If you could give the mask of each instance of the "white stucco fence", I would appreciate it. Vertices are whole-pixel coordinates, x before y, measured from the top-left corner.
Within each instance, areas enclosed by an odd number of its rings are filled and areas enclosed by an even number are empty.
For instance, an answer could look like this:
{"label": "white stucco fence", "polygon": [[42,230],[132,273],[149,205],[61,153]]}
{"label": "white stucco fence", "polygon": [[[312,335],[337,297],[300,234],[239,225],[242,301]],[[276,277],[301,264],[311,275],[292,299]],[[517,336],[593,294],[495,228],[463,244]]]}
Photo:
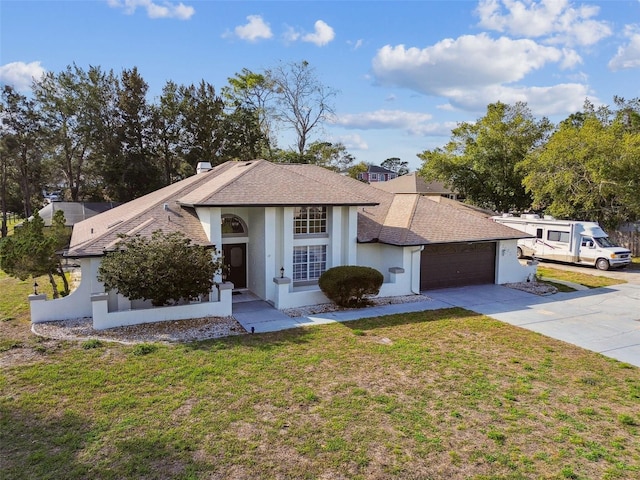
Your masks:
{"label": "white stucco fence", "polygon": [[[212,301],[175,306],[138,309],[131,309],[131,302],[118,300],[115,307],[109,305],[109,294],[105,293],[103,284],[97,281],[97,272],[101,259],[93,258],[86,258],[81,260],[81,280],[77,288],[66,297],[48,300],[45,294],[29,295],[30,310],[32,323],[40,323],[52,321],[68,320],[80,318],[93,318],[93,325],[95,329],[103,329],[169,320],[180,320],[213,316],[219,317],[230,316],[232,312],[232,293],[233,283],[218,284],[210,296]],[[126,308],[119,308],[120,304],[129,306]]]}
{"label": "white stucco fence", "polygon": [[104,293],[95,294],[91,295],[93,324],[94,329],[99,330],[118,327],[174,320],[182,320],[207,317],[221,317],[232,316],[232,284],[222,284],[218,286],[219,292],[218,301],[210,301],[185,305],[157,307],[139,310],[109,311],[108,302],[108,294]]}

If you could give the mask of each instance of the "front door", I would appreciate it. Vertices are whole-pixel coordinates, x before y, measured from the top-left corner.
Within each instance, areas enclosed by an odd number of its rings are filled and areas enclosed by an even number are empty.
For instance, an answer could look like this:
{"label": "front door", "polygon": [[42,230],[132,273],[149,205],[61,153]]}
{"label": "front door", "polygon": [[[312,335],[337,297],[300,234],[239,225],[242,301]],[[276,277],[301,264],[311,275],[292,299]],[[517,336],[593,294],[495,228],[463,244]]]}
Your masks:
{"label": "front door", "polygon": [[236,289],[247,287],[246,262],[246,244],[223,244],[223,260],[226,272],[226,280],[232,282]]}

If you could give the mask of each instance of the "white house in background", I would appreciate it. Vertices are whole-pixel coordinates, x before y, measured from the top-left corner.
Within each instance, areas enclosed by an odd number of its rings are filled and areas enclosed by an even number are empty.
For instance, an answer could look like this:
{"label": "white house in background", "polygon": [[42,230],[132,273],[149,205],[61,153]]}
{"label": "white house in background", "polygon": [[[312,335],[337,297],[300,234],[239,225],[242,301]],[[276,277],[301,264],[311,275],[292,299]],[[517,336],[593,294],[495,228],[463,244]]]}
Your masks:
{"label": "white house in background", "polygon": [[[396,195],[313,165],[272,163],[264,160],[228,162],[134,200],[75,225],[67,256],[80,260],[83,278],[78,289],[63,299],[46,301],[42,296],[31,296],[32,322],[92,316],[95,328],[100,328],[170,319],[233,314],[231,289],[246,289],[280,309],[329,302],[318,287],[318,279],[325,270],[338,265],[360,265],[373,267],[385,275],[379,296],[411,295],[429,289],[483,283],[503,283],[523,281],[532,273],[531,269],[521,266],[516,257],[517,240],[527,235],[497,223],[462,206],[433,201],[422,195]],[[209,296],[196,304],[152,309],[141,302],[131,301],[114,292],[106,292],[96,276],[104,253],[114,249],[120,234],[149,236],[156,230],[184,232],[195,244],[214,246],[222,253],[229,268],[227,284],[218,279],[217,286]]]}

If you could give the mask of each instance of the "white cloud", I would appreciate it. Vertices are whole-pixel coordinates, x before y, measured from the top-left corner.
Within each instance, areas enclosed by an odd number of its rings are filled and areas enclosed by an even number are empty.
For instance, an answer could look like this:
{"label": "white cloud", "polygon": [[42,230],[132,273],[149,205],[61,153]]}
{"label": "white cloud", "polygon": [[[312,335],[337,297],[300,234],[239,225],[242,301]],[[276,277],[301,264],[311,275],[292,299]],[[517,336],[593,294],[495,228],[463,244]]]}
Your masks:
{"label": "white cloud", "polygon": [[363,128],[367,129],[376,128],[384,129],[391,128],[403,128],[408,127],[414,124],[425,122],[432,118],[431,114],[394,110],[379,110],[375,111],[354,114],[344,114],[337,116],[333,122],[346,128]]}
{"label": "white cloud", "polygon": [[368,150],[369,147],[366,141],[358,134],[351,134],[347,135],[332,137],[333,143],[341,143],[349,150]]}
{"label": "white cloud", "polygon": [[0,66],[0,81],[5,84],[13,86],[17,91],[26,91],[30,89],[33,79],[39,79],[45,74],[45,70],[41,65],[39,61],[29,63],[19,62],[13,62]]}
{"label": "white cloud", "polygon": [[594,19],[599,13],[599,7],[594,5],[585,5],[575,6],[567,0],[481,0],[476,10],[476,14],[480,17],[479,25],[488,29],[506,33],[519,37],[531,37],[538,38],[543,37],[545,42],[585,46],[592,45],[612,34],[612,30],[607,22]]}
{"label": "white cloud", "polygon": [[455,124],[445,124],[429,123],[433,118],[431,114],[396,110],[377,110],[377,111],[338,115],[333,119],[333,123],[348,129],[361,129],[365,130],[374,129],[400,129],[411,135],[448,135]]}
{"label": "white cloud", "polygon": [[445,39],[432,46],[422,49],[413,47],[407,48],[403,45],[394,46],[386,45],[379,50],[373,60],[373,71],[379,84],[408,88],[423,94],[449,96],[460,90],[473,90],[483,87],[519,81],[532,71],[541,68],[550,62],[561,62],[565,57],[566,53],[554,47],[543,46],[531,40],[522,39],[516,40],[506,38],[492,39],[484,33],[477,35],[468,35],[453,39]]}
{"label": "white cloud", "polygon": [[149,18],[155,19],[160,18],[174,18],[182,20],[189,20],[195,13],[195,9],[182,3],[177,4],[166,1],[159,3],[155,3],[151,0],[107,0],[110,7],[123,9],[125,14],[129,15],[134,14],[138,7],[145,9]]}
{"label": "white cloud", "polygon": [[355,41],[348,40],[347,43],[351,48],[353,51],[357,50],[363,46],[364,42],[362,39],[359,39]]}
{"label": "white cloud", "polygon": [[[546,116],[563,115],[569,112],[574,112],[582,110],[585,98],[589,97],[589,91],[587,86],[575,83],[569,83],[543,87],[510,87],[497,85],[475,90],[460,91],[449,96],[450,102],[455,106],[462,109],[480,112],[486,109],[486,105],[500,101],[511,105],[517,102],[525,102],[534,114]],[[598,99],[593,97],[589,99],[594,103],[599,103]]]}
{"label": "white cloud", "polygon": [[234,31],[235,35],[241,39],[253,42],[263,39],[270,39],[273,35],[271,30],[269,24],[264,21],[260,15],[251,15],[247,17],[248,22],[247,24],[235,27]]}
{"label": "white cloud", "polygon": [[314,32],[302,36],[301,39],[302,41],[312,43],[318,46],[322,46],[326,45],[330,42],[335,38],[335,33],[332,27],[331,28],[328,24],[321,20],[317,20],[314,25]]}
{"label": "white cloud", "polygon": [[291,43],[296,42],[300,37],[302,35],[293,28],[294,27],[288,26],[282,36],[286,43]]}
{"label": "white cloud", "polygon": [[640,68],[640,28],[637,26],[631,26],[629,25],[625,27],[625,36],[630,39],[626,45],[618,47],[617,53],[611,60],[608,65],[609,69],[616,71],[624,69],[636,68]]}

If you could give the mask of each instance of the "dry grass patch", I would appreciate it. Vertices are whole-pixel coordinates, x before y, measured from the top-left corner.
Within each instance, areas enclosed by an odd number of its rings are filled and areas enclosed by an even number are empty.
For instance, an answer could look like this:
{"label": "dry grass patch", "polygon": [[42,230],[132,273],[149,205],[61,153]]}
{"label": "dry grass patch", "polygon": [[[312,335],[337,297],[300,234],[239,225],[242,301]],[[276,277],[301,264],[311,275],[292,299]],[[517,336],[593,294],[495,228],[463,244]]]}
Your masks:
{"label": "dry grass patch", "polygon": [[63,342],[41,354],[36,362],[5,369],[2,382],[0,455],[8,478],[314,478],[362,478],[636,478],[640,473],[640,375],[637,369],[593,353],[459,309],[454,309],[384,317],[262,335],[249,335],[183,345],[161,345],[144,355],[135,355],[134,347],[106,343],[87,349],[79,342]]}

